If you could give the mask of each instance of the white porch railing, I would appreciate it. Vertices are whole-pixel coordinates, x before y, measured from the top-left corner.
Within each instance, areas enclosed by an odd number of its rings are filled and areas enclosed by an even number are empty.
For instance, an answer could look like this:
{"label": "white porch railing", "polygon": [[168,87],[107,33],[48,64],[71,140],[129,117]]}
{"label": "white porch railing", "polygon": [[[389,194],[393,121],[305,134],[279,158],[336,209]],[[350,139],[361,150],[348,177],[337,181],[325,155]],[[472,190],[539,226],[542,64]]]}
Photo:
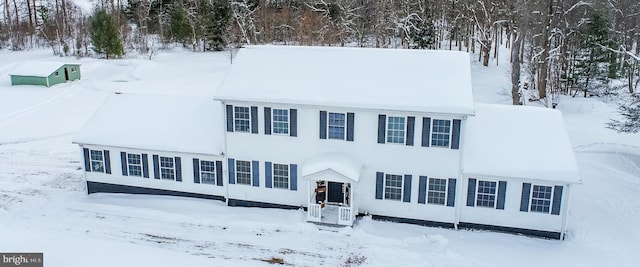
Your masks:
{"label": "white porch railing", "polygon": [[341,207],[339,208],[338,219],[338,224],[341,225],[346,225],[351,226],[353,223],[353,218],[352,209],[349,207]]}
{"label": "white porch railing", "polygon": [[309,203],[308,208],[307,220],[309,221],[316,222],[321,222],[321,205],[319,204]]}

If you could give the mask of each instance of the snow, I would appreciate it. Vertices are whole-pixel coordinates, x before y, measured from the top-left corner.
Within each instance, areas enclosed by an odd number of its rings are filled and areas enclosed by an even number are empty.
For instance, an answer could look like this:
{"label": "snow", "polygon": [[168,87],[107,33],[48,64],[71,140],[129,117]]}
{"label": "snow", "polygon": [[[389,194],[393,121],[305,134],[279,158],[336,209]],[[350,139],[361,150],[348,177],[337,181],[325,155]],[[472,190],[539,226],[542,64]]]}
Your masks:
{"label": "snow", "polygon": [[186,96],[115,94],[107,99],[84,127],[73,137],[73,142],[79,144],[106,145],[118,147],[203,154],[211,154],[220,155],[224,150],[224,128],[222,104],[207,97]]}
{"label": "snow", "polygon": [[[216,95],[217,99],[231,101],[249,101],[266,103],[316,105],[341,107],[434,113],[473,114],[473,102],[469,61],[469,56],[465,52],[358,48],[304,47],[250,46],[241,49],[236,56],[226,78],[221,85]],[[307,81],[316,81],[310,85]]]}
{"label": "snow", "polygon": [[[493,232],[444,229],[372,220],[368,217],[360,218],[352,228],[328,228],[306,223],[306,213],[301,210],[288,210],[230,207],[216,201],[173,197],[111,194],[86,194],[79,147],[71,143],[72,135],[80,129],[102,102],[116,91],[128,94],[191,95],[211,99],[212,91],[222,79],[229,66],[228,53],[190,53],[178,51],[158,53],[152,60],[140,59],[111,60],[80,59],[83,65],[83,80],[47,89],[35,86],[11,87],[7,73],[13,64],[27,60],[56,60],[49,50],[10,52],[0,50],[0,187],[0,251],[44,252],[46,266],[56,267],[95,266],[274,266],[263,261],[275,257],[292,266],[493,266],[497,267],[518,266],[636,266],[640,259],[640,230],[637,225],[640,212],[640,134],[618,134],[605,128],[604,122],[615,116],[615,102],[596,98],[560,97],[559,106],[574,150],[583,183],[572,187],[567,239],[563,241],[547,240]],[[472,75],[476,99],[486,103],[510,104],[510,97],[504,93],[510,86],[504,76],[508,67],[508,52],[501,51],[500,66],[481,67],[472,54]],[[540,144],[539,139],[527,141]]]}
{"label": "snow", "polygon": [[301,174],[303,177],[317,173],[326,170],[330,169],[341,174],[357,183],[359,180],[363,165],[360,161],[343,153],[335,152],[331,152],[318,155],[308,159],[303,162],[301,170]]}
{"label": "snow", "polygon": [[81,64],[77,63],[68,63],[52,61],[29,61],[21,63],[12,70],[8,72],[10,75],[27,76],[46,77],[48,76],[61,67],[66,64],[79,65]]}
{"label": "snow", "polygon": [[580,176],[571,143],[567,135],[562,116],[561,111],[539,107],[486,104],[476,104],[476,116],[469,118],[464,131],[463,158],[463,173],[468,174],[543,180],[544,181],[574,183],[580,182]]}

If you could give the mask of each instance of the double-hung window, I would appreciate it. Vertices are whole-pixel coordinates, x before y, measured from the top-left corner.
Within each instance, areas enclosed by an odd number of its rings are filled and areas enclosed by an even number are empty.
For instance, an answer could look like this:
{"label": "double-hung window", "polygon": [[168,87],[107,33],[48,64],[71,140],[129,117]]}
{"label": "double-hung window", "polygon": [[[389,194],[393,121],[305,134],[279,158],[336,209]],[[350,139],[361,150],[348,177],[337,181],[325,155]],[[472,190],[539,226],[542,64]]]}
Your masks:
{"label": "double-hung window", "polygon": [[441,205],[445,205],[446,197],[446,193],[447,179],[432,178],[428,178],[428,188],[427,203],[432,204]]}
{"label": "double-hung window", "polygon": [[487,181],[479,180],[478,183],[477,190],[476,205],[480,207],[486,207],[495,208],[496,198],[496,194],[497,182],[493,181]]}
{"label": "double-hung window", "polygon": [[345,113],[335,113],[329,112],[328,115],[328,138],[331,139],[335,139],[344,140],[346,135],[345,134],[346,117]]}
{"label": "double-hung window", "polygon": [[449,147],[450,143],[451,131],[451,120],[446,120],[434,119],[432,124],[432,134],[431,145],[435,147]]}
{"label": "double-hung window", "polygon": [[285,109],[273,109],[272,113],[273,119],[273,123],[272,125],[273,129],[273,133],[276,134],[289,135],[289,110]]}
{"label": "double-hung window", "polygon": [[94,172],[105,172],[104,156],[104,152],[101,150],[90,150],[90,159],[91,171]]}
{"label": "double-hung window", "polygon": [[530,210],[532,212],[549,213],[551,204],[552,196],[552,186],[533,185],[533,190],[532,190]]}
{"label": "double-hung window", "polygon": [[128,175],[131,176],[137,176],[141,177],[143,176],[142,169],[142,159],[141,154],[133,154],[127,153],[127,165]]}
{"label": "double-hung window", "polygon": [[387,119],[387,143],[391,143],[404,144],[405,142],[406,121],[406,117],[399,117],[389,116]]}
{"label": "double-hung window", "polygon": [[215,161],[209,161],[201,160],[200,163],[200,171],[201,183],[206,184],[216,184],[216,178]]}
{"label": "double-hung window", "polygon": [[250,132],[250,108],[248,107],[236,106],[234,108],[234,130],[237,132]]}
{"label": "double-hung window", "polygon": [[396,200],[400,201],[402,199],[403,177],[402,175],[387,174],[385,175],[384,192],[384,199]]}
{"label": "double-hung window", "polygon": [[276,188],[289,189],[289,165],[285,164],[273,164],[273,187]]}
{"label": "double-hung window", "polygon": [[236,167],[235,165],[236,175],[235,173],[236,179],[236,184],[240,184],[251,185],[252,174],[251,173],[251,161],[247,161],[237,160],[235,161]]}
{"label": "double-hung window", "polygon": [[171,180],[175,180],[175,162],[173,157],[164,157],[162,156],[159,158],[160,162],[160,178],[162,179]]}

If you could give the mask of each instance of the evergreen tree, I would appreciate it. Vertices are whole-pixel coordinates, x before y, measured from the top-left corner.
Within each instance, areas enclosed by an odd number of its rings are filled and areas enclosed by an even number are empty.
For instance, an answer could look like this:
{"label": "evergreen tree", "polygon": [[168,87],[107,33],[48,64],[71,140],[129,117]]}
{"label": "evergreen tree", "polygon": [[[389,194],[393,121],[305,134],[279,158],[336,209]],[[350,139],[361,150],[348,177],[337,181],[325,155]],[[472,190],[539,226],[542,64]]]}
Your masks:
{"label": "evergreen tree", "polygon": [[173,41],[185,44],[192,42],[192,38],[194,31],[190,23],[187,12],[181,1],[175,1],[171,6],[169,11],[170,19],[170,34],[169,38]]}
{"label": "evergreen tree", "polygon": [[424,19],[418,23],[417,28],[412,30],[409,35],[410,41],[409,48],[416,49],[434,49],[435,47],[436,36],[435,30],[433,26],[433,22],[429,19]]}
{"label": "evergreen tree", "polygon": [[201,0],[200,6],[199,14],[203,32],[203,38],[205,42],[205,50],[211,50],[220,51],[225,48],[227,43],[225,34],[227,33],[229,20],[231,16],[229,2],[222,0],[209,1],[207,0]]}
{"label": "evergreen tree", "polygon": [[91,27],[90,36],[93,46],[93,50],[97,53],[105,55],[108,60],[111,56],[115,56],[115,57],[123,55],[124,51],[122,42],[120,38],[117,26],[113,20],[111,15],[104,8],[96,11],[94,15],[91,19]]}
{"label": "evergreen tree", "polygon": [[631,95],[629,101],[620,105],[618,109],[623,118],[621,121],[617,120],[613,120],[607,124],[607,128],[613,129],[619,132],[628,133],[636,133],[640,131],[640,94],[636,93]]}

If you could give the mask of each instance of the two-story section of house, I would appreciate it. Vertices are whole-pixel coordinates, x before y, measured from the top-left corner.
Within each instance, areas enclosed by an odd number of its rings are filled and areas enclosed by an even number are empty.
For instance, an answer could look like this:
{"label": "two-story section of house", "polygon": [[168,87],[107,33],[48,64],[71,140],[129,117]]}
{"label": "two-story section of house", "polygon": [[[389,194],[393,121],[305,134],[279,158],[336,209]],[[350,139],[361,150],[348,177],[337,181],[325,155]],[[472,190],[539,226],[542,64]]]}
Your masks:
{"label": "two-story section of house", "polygon": [[[225,104],[227,153],[229,167],[229,201],[230,205],[308,207],[309,220],[323,223],[351,225],[355,214],[366,213],[382,217],[412,219],[451,225],[456,221],[455,203],[461,170],[460,159],[464,144],[461,134],[467,119],[474,111],[468,54],[462,52],[348,48],[306,47],[274,47],[247,47],[240,51],[214,98]],[[424,205],[427,199],[439,205]]]}

